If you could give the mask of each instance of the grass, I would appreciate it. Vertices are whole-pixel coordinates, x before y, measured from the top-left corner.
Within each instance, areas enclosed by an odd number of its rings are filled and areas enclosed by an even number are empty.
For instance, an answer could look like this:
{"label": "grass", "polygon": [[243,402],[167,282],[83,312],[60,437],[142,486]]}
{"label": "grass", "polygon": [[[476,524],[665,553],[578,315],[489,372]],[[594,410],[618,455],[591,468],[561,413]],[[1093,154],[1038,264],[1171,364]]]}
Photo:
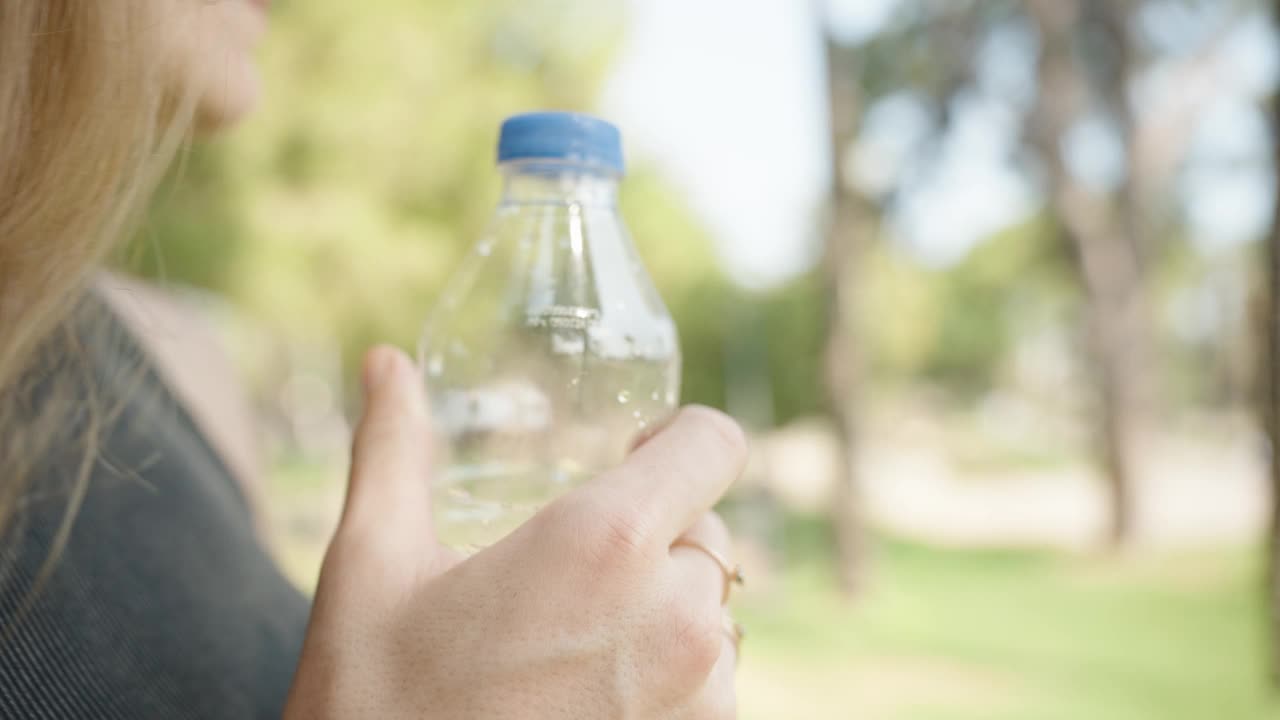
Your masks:
{"label": "grass", "polygon": [[[755,567],[750,589],[735,602],[735,613],[749,630],[738,682],[742,720],[1280,720],[1280,707],[1264,690],[1264,627],[1260,596],[1260,553],[1247,549],[1109,558],[1071,557],[1045,552],[979,552],[938,549],[900,540],[877,539],[866,591],[854,605],[841,600],[830,572],[833,541],[828,527],[813,518],[790,517],[776,535],[773,577]],[[310,587],[342,495],[335,474],[299,465],[273,482],[273,506],[288,509],[277,518],[285,566],[302,587]]]}
{"label": "grass", "polygon": [[850,606],[839,598],[830,575],[829,534],[819,522],[798,519],[788,522],[782,572],[760,593],[744,596],[735,611],[752,632],[744,651],[740,689],[743,720],[836,720],[1260,720],[1280,718],[1280,707],[1266,691],[1258,555],[1246,550],[1175,555],[1105,558],[1066,558],[1046,553],[949,551],[885,539],[876,544],[874,575],[862,599]]}

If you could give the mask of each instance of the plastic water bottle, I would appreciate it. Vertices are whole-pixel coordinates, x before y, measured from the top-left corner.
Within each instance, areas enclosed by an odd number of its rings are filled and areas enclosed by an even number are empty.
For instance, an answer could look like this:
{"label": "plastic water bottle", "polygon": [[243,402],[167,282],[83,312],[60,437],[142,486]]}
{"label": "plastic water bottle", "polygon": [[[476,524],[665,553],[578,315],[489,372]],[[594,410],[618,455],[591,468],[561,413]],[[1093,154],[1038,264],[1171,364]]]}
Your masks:
{"label": "plastic water bottle", "polygon": [[443,456],[433,491],[437,533],[446,544],[471,552],[497,541],[559,495],[624,458],[637,436],[672,412],[678,401],[680,357],[676,327],[638,257],[617,208],[618,185],[624,171],[620,134],[614,125],[590,116],[559,112],[518,115],[504,122],[498,148],[498,165],[505,178],[501,201],[487,231],[451,279],[424,332],[419,354]]}

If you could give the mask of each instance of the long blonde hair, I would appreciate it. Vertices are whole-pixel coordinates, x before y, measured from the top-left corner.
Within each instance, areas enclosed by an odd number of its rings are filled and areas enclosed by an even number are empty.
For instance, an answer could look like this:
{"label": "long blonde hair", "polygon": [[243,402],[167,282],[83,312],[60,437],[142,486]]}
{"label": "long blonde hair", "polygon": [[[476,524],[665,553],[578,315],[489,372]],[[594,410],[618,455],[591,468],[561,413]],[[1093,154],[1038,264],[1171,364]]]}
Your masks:
{"label": "long blonde hair", "polygon": [[93,398],[75,397],[72,389],[44,388],[36,399],[28,370],[59,359],[40,350],[54,334],[69,333],[73,307],[84,294],[95,269],[130,226],[190,126],[190,99],[172,97],[169,66],[155,58],[160,14],[157,0],[3,0],[0,4],[0,474],[0,533],[10,527],[38,464],[55,443],[67,442],[67,427],[78,427],[74,446],[80,455],[63,526],[48,554],[53,559],[64,545],[94,462],[100,411]]}

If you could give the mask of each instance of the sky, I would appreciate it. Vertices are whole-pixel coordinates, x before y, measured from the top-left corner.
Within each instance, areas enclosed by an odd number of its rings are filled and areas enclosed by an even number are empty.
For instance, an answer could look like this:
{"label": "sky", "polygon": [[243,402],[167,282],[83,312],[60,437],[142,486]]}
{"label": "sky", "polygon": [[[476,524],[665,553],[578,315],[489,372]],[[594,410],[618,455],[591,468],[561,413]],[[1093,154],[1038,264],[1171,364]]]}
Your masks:
{"label": "sky", "polygon": [[[741,284],[767,288],[809,268],[818,256],[821,213],[831,176],[824,68],[814,4],[797,0],[630,0],[626,41],[602,98],[603,112],[621,124],[631,156],[656,166],[683,194],[713,235],[726,268]],[[1025,27],[1001,27],[980,46],[977,83],[952,106],[957,122],[942,142],[937,161],[922,167],[914,155],[930,128],[922,105],[909,92],[891,96],[867,111],[860,140],[843,154],[840,170],[873,195],[892,187],[910,188],[890,210],[890,233],[924,264],[944,267],[961,259],[976,243],[1035,211],[1043,201],[1035,177],[1018,154],[1017,129],[1035,93],[1034,61],[1037,39]],[[1194,247],[1209,256],[1258,237],[1269,220],[1272,195],[1267,130],[1258,105],[1277,82],[1276,37],[1262,16],[1256,14],[1230,32],[1193,133],[1190,159],[1174,178]],[[1135,28],[1145,44],[1169,51],[1171,60],[1148,68],[1133,82],[1134,105],[1157,123],[1185,89],[1170,86],[1170,68],[1213,27],[1226,3],[1194,11],[1175,1],[1149,2]],[[1064,141],[1071,170],[1088,183],[1105,188],[1122,178],[1126,160],[1113,128],[1101,118],[1083,118]],[[854,43],[878,31],[891,17],[898,0],[831,0],[826,8],[835,34]]]}
{"label": "sky", "polygon": [[604,96],[605,113],[620,122],[630,154],[652,161],[684,194],[717,239],[726,267],[745,284],[767,284],[800,271],[810,263],[817,244],[814,219],[827,184],[829,158],[821,57],[807,3],[788,0],[745,2],[730,0],[637,0],[632,3],[626,43]]}

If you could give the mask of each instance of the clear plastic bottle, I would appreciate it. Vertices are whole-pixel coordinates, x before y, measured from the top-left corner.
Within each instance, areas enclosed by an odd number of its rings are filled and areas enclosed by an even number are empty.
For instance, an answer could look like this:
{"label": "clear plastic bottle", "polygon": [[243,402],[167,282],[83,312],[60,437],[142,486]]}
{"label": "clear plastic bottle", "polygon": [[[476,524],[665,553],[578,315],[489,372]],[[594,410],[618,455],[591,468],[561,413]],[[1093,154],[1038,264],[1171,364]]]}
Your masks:
{"label": "clear plastic bottle", "polygon": [[488,230],[452,278],[424,331],[419,353],[443,455],[433,491],[437,533],[446,544],[469,552],[494,543],[564,491],[620,461],[640,433],[672,412],[678,402],[680,359],[676,327],[640,261],[617,209],[617,191],[623,168],[620,133],[611,124],[590,116],[568,113],[535,113],[511,117],[502,127],[497,160],[505,179],[502,198]]}

